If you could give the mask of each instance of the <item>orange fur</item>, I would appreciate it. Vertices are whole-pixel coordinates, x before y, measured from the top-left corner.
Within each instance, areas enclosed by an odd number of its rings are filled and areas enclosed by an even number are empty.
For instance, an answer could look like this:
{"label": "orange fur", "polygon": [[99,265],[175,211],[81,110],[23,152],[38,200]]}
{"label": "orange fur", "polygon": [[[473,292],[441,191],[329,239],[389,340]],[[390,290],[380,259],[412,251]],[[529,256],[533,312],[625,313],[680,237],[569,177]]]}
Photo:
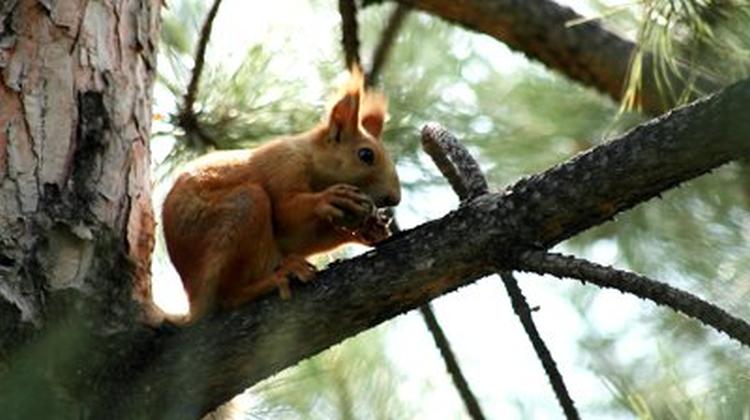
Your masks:
{"label": "orange fur", "polygon": [[[342,228],[353,216],[361,224],[370,213],[372,206],[396,205],[400,199],[400,187],[393,163],[379,139],[385,118],[386,102],[383,95],[364,91],[361,72],[355,69],[351,79],[324,121],[308,132],[274,140],[253,151],[220,152],[200,159],[179,176],[166,198],[163,208],[163,225],[169,255],[181,278],[190,302],[190,319],[194,320],[217,306],[226,308],[241,304],[277,289],[285,299],[290,296],[288,279],[291,274],[304,281],[312,279],[313,269],[303,258],[360,238]],[[372,152],[372,161],[363,160],[361,151],[366,148]]]}

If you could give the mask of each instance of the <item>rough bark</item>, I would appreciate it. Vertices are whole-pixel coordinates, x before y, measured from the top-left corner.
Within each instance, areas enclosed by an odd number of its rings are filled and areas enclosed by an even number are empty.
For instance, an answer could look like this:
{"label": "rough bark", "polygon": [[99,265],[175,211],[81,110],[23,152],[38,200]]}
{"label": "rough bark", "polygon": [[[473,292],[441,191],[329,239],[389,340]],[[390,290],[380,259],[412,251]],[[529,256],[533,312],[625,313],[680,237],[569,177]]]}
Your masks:
{"label": "rough bark", "polygon": [[64,400],[73,401],[92,390],[65,386],[77,380],[71,372],[54,363],[84,350],[72,342],[100,334],[128,331],[140,312],[136,300],[150,301],[150,262],[154,224],[150,201],[148,138],[151,118],[151,93],[155,70],[155,44],[159,28],[160,0],[89,1],[85,0],[4,0],[0,5],[0,321],[0,393],[4,398],[37,390],[35,408],[48,415]]}
{"label": "rough bark", "polygon": [[184,330],[159,333],[131,364],[129,375],[106,394],[123,396],[126,389],[128,398],[108,401],[107,410],[130,413],[167,413],[176,418],[189,418],[207,412],[254,383],[355,334],[497,270],[513,270],[515,257],[525,249],[544,249],[593,226],[611,219],[614,215],[731,160],[750,155],[750,121],[743,117],[745,104],[750,100],[750,81],[744,81],[719,94],[645,124],[622,136],[541,174],[523,180],[504,192],[485,195],[470,201],[443,218],[402,233],[372,251],[354,259],[333,264],[314,282],[296,287],[292,301],[282,301],[272,296],[229,313],[220,314]]}
{"label": "rough bark", "polygon": [[[635,44],[606,29],[597,21],[588,21],[572,26],[568,24],[578,20],[582,17],[571,9],[549,0],[458,0],[454,1],[434,0],[396,0],[397,2],[437,16],[470,29],[489,35],[531,58],[540,62],[583,84],[593,87],[618,101],[622,99],[631,56],[635,50]],[[658,89],[654,75],[654,58],[645,53],[643,63],[643,84],[640,99],[644,112],[653,115],[658,115],[674,106],[674,101],[662,95]],[[700,79],[695,82],[695,88],[705,92],[711,92],[717,89],[716,85],[707,80]],[[677,93],[687,86],[677,77],[669,80]]]}

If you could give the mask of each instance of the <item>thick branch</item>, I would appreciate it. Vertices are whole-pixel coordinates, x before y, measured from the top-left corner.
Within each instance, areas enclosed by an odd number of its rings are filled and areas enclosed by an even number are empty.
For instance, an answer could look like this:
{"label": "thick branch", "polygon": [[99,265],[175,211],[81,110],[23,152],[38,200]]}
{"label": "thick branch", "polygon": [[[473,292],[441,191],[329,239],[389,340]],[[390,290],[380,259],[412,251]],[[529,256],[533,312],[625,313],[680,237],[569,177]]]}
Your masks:
{"label": "thick branch", "polygon": [[720,308],[689,293],[640,275],[599,265],[588,261],[568,256],[537,251],[524,252],[519,258],[520,270],[543,274],[551,274],[558,277],[565,277],[578,279],[603,287],[617,289],[674,309],[722,332],[750,347],[750,324],[733,316]]}
{"label": "thick branch", "polygon": [[[616,214],[727,162],[750,155],[750,120],[745,117],[750,97],[750,80],[731,86],[720,93],[645,124],[612,141],[538,175],[522,180],[503,193],[479,196],[444,217],[395,236],[362,256],[330,265],[315,281],[295,287],[292,301],[282,301],[273,295],[228,313],[223,313],[175,333],[161,333],[135,356],[128,354],[130,380],[119,381],[114,389],[101,389],[99,395],[128,395],[128,399],[108,400],[103,410],[137,413],[164,412],[165,400],[174,405],[173,417],[185,418],[205,413],[258,381],[355,334],[497,270],[508,270],[520,251],[531,247],[546,248],[612,218]],[[145,372],[135,379],[134,372]]]}
{"label": "thick branch", "polygon": [[[467,0],[455,1],[431,0],[396,0],[400,3],[435,15],[473,30],[488,34],[532,59],[537,60],[575,80],[597,89],[618,101],[622,99],[630,58],[635,50],[635,44],[605,29],[596,21],[588,21],[575,25],[568,25],[582,17],[574,11],[549,0],[516,1],[512,0]],[[643,108],[648,114],[656,115],[669,109],[674,104],[660,95],[654,75],[654,58],[646,53],[643,62],[643,86],[641,98]],[[717,86],[706,80],[697,80],[696,86],[700,91],[713,92]],[[676,77],[670,82],[677,92],[686,87],[685,83]]]}

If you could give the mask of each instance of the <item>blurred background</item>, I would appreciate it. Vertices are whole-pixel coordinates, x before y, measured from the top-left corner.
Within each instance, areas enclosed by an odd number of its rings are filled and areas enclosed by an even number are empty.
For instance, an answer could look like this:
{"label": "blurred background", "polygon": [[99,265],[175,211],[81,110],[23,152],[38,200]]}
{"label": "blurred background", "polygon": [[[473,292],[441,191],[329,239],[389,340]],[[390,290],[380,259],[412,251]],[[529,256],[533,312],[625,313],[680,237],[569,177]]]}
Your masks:
{"label": "blurred background", "polygon": [[[436,120],[459,136],[479,161],[493,189],[502,189],[524,176],[543,171],[646,120],[644,116],[513,51],[493,38],[466,30],[423,13],[408,13],[377,84],[390,99],[390,118],[383,138],[397,162],[405,194],[396,216],[404,229],[444,215],[459,204],[451,189],[419,147],[419,130],[424,123]],[[198,34],[211,2],[196,0],[170,0],[165,11],[155,102],[152,147],[157,209],[177,170],[189,160],[213,149],[250,148],[277,135],[307,130],[324,115],[326,102],[346,76],[337,1],[331,0],[281,0],[259,3],[242,0],[224,0],[216,18],[195,103],[204,136],[179,129],[175,116],[190,79]],[[540,308],[533,315],[584,418],[705,419],[750,419],[750,354],[737,343],[670,310],[622,294],[573,281],[522,274],[517,276],[531,306]],[[750,251],[747,245],[750,222],[750,173],[744,164],[732,164],[673,190],[563,244],[556,249],[643,274],[700,295],[743,319],[750,319]],[[469,417],[419,313],[409,313],[354,337],[261,383],[237,397],[224,413],[250,419],[457,419]],[[491,276],[434,301],[434,309],[487,418],[518,419],[562,418],[562,414],[547,379],[513,311],[499,277]],[[588,18],[600,19],[607,28],[659,54],[664,61],[689,58],[688,41],[701,44],[703,61],[683,61],[728,83],[748,75],[750,32],[746,3],[726,1],[651,1],[622,3],[580,0],[562,2]],[[154,295],[159,305],[174,313],[187,310],[183,293],[160,238],[154,260]],[[362,62],[366,69],[394,3],[363,8],[358,15]],[[319,264],[359,252],[361,248],[351,247],[318,260]]]}

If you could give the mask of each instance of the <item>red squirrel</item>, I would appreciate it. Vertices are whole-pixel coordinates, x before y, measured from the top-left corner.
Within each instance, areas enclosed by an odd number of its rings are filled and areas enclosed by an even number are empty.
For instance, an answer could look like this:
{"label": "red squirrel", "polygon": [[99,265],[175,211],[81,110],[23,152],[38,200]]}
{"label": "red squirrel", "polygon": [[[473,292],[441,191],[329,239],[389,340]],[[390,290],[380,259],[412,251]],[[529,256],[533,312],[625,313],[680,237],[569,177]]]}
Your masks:
{"label": "red squirrel", "polygon": [[214,308],[231,308],[278,289],[282,298],[290,298],[289,277],[293,276],[302,281],[310,281],[316,270],[306,259],[310,255],[330,250],[346,242],[372,243],[389,235],[384,219],[374,215],[374,209],[397,205],[400,200],[400,184],[394,165],[381,140],[387,104],[383,94],[364,89],[361,71],[355,68],[349,81],[323,121],[307,132],[273,140],[252,151],[217,152],[197,160],[192,166],[178,177],[163,203],[163,228],[169,255],[180,276],[190,304],[189,322],[195,320]]}

